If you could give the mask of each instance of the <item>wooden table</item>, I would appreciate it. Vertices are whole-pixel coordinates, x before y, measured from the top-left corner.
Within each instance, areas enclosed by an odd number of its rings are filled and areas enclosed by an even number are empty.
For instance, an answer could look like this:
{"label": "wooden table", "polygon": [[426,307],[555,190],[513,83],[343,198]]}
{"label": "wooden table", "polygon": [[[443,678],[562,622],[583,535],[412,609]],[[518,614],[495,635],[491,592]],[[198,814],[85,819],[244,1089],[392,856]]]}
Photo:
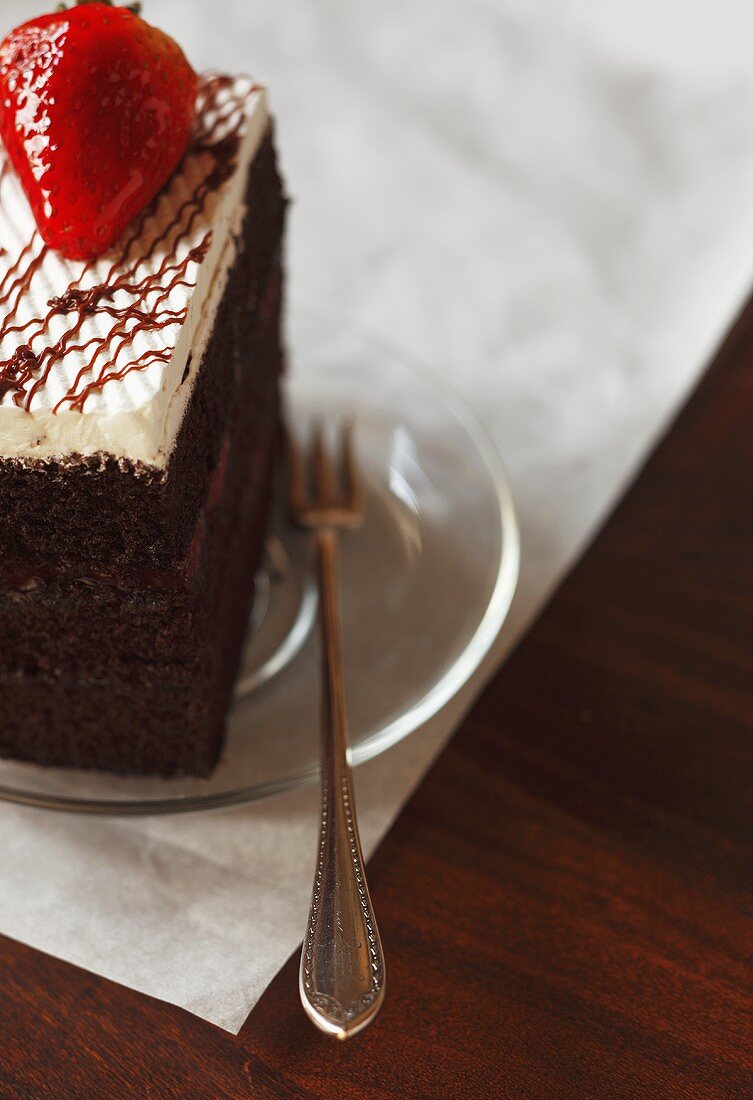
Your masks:
{"label": "wooden table", "polygon": [[306,1022],[297,1002],[295,958],[279,975],[236,1039],[186,1014],[11,942],[0,939],[0,1096],[4,1099],[174,1097],[501,1098],[753,1098],[753,309],[749,308],[681,416],[594,545],[480,701],[378,851],[370,873],[390,966],[390,992],[382,1017],[363,1036],[344,1047],[319,1037]]}

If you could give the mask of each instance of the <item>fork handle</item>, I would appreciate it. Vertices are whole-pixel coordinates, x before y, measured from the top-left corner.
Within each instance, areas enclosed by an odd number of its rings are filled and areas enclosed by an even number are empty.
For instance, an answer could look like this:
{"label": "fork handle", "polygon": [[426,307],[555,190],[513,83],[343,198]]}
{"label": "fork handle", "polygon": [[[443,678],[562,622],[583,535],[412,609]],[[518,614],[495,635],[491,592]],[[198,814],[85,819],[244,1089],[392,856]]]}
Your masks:
{"label": "fork handle", "polygon": [[382,948],[368,890],[356,816],[351,773],[347,759],[348,737],[344,684],[339,586],[338,531],[326,527],[315,530],[314,539],[318,562],[322,667],[322,697],[321,728],[322,742],[320,842],[308,924],[302,952],[299,982],[302,1005],[313,1022],[323,1031],[344,1040],[362,1029],[375,1017],[384,998],[385,970]]}

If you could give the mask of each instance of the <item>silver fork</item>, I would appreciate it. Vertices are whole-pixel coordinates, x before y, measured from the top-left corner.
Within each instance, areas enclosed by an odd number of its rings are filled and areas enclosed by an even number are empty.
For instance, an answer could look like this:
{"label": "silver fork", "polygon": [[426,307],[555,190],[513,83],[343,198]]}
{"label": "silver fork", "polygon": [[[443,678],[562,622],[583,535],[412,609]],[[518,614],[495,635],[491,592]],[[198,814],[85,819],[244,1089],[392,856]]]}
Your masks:
{"label": "silver fork", "polygon": [[310,531],[317,559],[320,600],[319,623],[322,657],[321,757],[321,805],[320,842],[309,917],[301,958],[299,988],[303,1007],[314,1024],[324,1032],[341,1039],[350,1038],[372,1021],[382,1005],[385,989],[385,969],[382,947],[368,890],[356,816],[351,773],[347,758],[348,734],[344,680],[339,585],[339,532],[362,523],[365,499],[354,453],[352,425],[341,432],[339,464],[327,452],[324,429],[316,427],[308,459],[291,434],[288,438],[289,500],[293,521]]}

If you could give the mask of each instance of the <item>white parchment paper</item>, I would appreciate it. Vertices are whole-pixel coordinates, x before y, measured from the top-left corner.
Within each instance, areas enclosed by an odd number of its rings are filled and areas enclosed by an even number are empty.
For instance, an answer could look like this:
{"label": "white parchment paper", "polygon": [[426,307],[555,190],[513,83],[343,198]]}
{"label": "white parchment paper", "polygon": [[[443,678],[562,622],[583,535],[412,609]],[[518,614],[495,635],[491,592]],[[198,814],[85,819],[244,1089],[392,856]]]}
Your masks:
{"label": "white parchment paper", "polygon": [[[371,851],[492,672],[594,532],[697,377],[738,309],[753,274],[753,70],[748,57],[753,18],[743,0],[630,0],[286,0],[282,2],[148,0],[146,16],[175,34],[197,66],[248,69],[269,80],[293,207],[289,256],[293,294],[387,335],[464,393],[500,447],[516,490],[523,530],[523,573],[512,619],[485,667],[463,694],[424,730],[356,774],[365,845]],[[89,820],[0,806],[0,931],[236,1030],[303,934],[315,849],[317,791],[309,790],[239,810],[190,817],[132,821]],[[2,31],[40,10],[37,0],[1,4]]]}

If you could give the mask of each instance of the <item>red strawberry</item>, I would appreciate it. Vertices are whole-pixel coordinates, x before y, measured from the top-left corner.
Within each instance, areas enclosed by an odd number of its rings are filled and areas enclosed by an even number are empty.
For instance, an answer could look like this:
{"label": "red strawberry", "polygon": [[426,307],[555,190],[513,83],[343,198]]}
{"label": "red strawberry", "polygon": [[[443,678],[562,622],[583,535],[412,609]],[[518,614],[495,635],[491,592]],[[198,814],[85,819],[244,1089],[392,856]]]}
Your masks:
{"label": "red strawberry", "polygon": [[33,19],[11,33],[0,47],[0,133],[22,183],[44,241],[71,259],[91,259],[106,250],[165,184],[184,154],[194,121],[198,78],[179,47],[169,36],[147,24],[131,10],[88,0],[71,9]]}

